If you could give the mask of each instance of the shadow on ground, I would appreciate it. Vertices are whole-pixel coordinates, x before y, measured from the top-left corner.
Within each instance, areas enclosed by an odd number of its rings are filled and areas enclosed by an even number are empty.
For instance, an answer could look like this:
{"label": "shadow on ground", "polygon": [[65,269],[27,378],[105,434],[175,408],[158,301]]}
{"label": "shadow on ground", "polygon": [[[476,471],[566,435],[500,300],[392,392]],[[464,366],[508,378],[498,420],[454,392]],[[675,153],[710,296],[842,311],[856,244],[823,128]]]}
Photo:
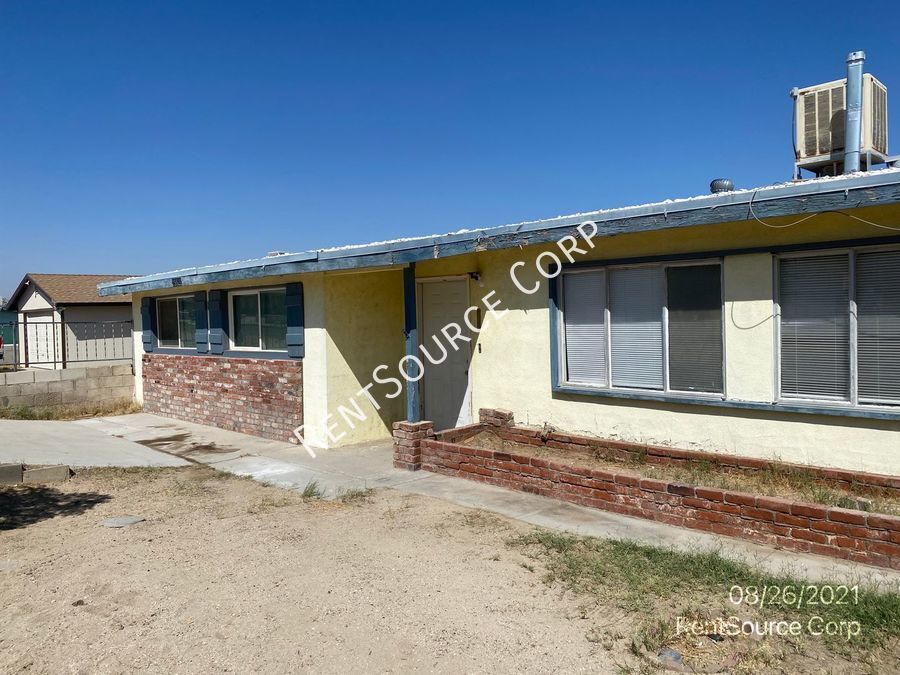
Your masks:
{"label": "shadow on ground", "polygon": [[24,527],[40,521],[62,515],[78,515],[111,499],[110,495],[91,492],[87,493],[65,493],[47,486],[36,485],[32,486],[16,486],[0,489],[0,531]]}

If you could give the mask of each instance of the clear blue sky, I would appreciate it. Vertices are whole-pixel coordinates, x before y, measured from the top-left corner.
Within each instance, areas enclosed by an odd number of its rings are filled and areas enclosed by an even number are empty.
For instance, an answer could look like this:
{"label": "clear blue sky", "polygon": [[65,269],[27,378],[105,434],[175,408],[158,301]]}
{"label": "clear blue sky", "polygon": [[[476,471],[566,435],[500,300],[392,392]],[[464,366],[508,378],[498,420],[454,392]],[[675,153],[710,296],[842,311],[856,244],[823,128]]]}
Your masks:
{"label": "clear blue sky", "polygon": [[754,3],[584,2],[218,2],[2,0],[0,12],[0,294],[9,295],[24,272],[144,273],[262,255],[271,249],[295,250],[504,223],[702,193],[711,178],[722,175],[745,187],[789,179],[792,169],[790,88],[843,77],[847,52],[865,49],[868,69],[888,85],[894,112],[891,134],[898,140],[900,53],[891,39],[900,23],[900,4],[884,2]]}

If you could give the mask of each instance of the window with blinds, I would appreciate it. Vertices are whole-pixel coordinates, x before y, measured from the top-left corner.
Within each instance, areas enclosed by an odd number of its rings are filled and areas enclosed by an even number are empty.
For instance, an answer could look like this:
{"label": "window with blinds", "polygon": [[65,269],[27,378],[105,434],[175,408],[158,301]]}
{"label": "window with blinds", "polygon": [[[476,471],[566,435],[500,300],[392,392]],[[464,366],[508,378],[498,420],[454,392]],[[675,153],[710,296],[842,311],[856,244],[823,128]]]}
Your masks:
{"label": "window with blinds", "polygon": [[779,261],[780,359],[781,395],[787,397],[831,400],[855,404],[900,405],[900,250],[870,250],[843,253],[783,258]]}
{"label": "window with blinds", "polygon": [[788,259],[782,260],[779,269],[781,321],[781,391],[784,396],[826,397],[847,400],[850,394],[850,321],[849,308],[850,268],[848,255],[829,255]]}
{"label": "window with blinds", "polygon": [[567,380],[571,382],[605,385],[608,379],[607,368],[606,297],[606,274],[602,270],[580,273],[566,274],[563,289],[563,315]]}
{"label": "window with blinds", "polygon": [[667,265],[663,263],[630,267],[616,267],[566,272],[561,277],[561,364],[566,382],[604,388],[718,394],[724,392],[721,266],[717,263]]}
{"label": "window with blinds", "polygon": [[609,287],[611,327],[612,386],[646,389],[663,389],[663,303],[664,291],[662,267],[611,269]]}
{"label": "window with blinds", "polygon": [[882,251],[858,254],[855,265],[856,279],[858,374],[858,397],[861,402],[881,403],[886,402],[900,403],[900,251]]}
{"label": "window with blinds", "polygon": [[720,265],[699,265],[693,266],[670,267],[667,271],[668,340],[669,344],[669,383],[671,389],[690,392],[722,392],[724,388],[723,366],[723,326],[721,272]]}

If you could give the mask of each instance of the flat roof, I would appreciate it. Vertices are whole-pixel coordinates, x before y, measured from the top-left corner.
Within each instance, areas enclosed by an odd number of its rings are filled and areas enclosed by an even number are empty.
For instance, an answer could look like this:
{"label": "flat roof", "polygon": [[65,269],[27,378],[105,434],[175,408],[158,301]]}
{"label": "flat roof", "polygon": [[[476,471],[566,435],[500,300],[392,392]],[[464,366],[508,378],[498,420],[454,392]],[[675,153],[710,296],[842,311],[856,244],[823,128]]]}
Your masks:
{"label": "flat roof", "polygon": [[599,237],[632,232],[650,231],[763,218],[803,214],[900,203],[900,167],[881,170],[783,183],[768,186],[618,208],[593,211],[493,227],[460,230],[445,234],[414,237],[277,255],[182,269],[98,284],[99,295],[107,296],[236,280],[309,272],[399,265],[479,251],[516,247],[555,241],[586,221],[597,223]]}

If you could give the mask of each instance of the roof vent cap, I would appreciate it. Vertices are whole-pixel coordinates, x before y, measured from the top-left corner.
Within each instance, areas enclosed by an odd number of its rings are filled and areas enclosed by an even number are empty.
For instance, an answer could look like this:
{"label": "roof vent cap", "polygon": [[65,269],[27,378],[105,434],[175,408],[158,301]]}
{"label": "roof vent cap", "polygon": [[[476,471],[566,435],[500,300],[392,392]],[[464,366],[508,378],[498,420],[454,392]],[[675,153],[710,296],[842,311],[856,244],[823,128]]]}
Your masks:
{"label": "roof vent cap", "polygon": [[266,254],[266,257],[276,257],[286,255],[290,254],[288,253],[290,252],[275,250],[277,251],[271,251]]}
{"label": "roof vent cap", "polygon": [[731,179],[723,178],[718,178],[711,181],[710,186],[710,192],[714,194],[733,191],[734,187],[733,181]]}

